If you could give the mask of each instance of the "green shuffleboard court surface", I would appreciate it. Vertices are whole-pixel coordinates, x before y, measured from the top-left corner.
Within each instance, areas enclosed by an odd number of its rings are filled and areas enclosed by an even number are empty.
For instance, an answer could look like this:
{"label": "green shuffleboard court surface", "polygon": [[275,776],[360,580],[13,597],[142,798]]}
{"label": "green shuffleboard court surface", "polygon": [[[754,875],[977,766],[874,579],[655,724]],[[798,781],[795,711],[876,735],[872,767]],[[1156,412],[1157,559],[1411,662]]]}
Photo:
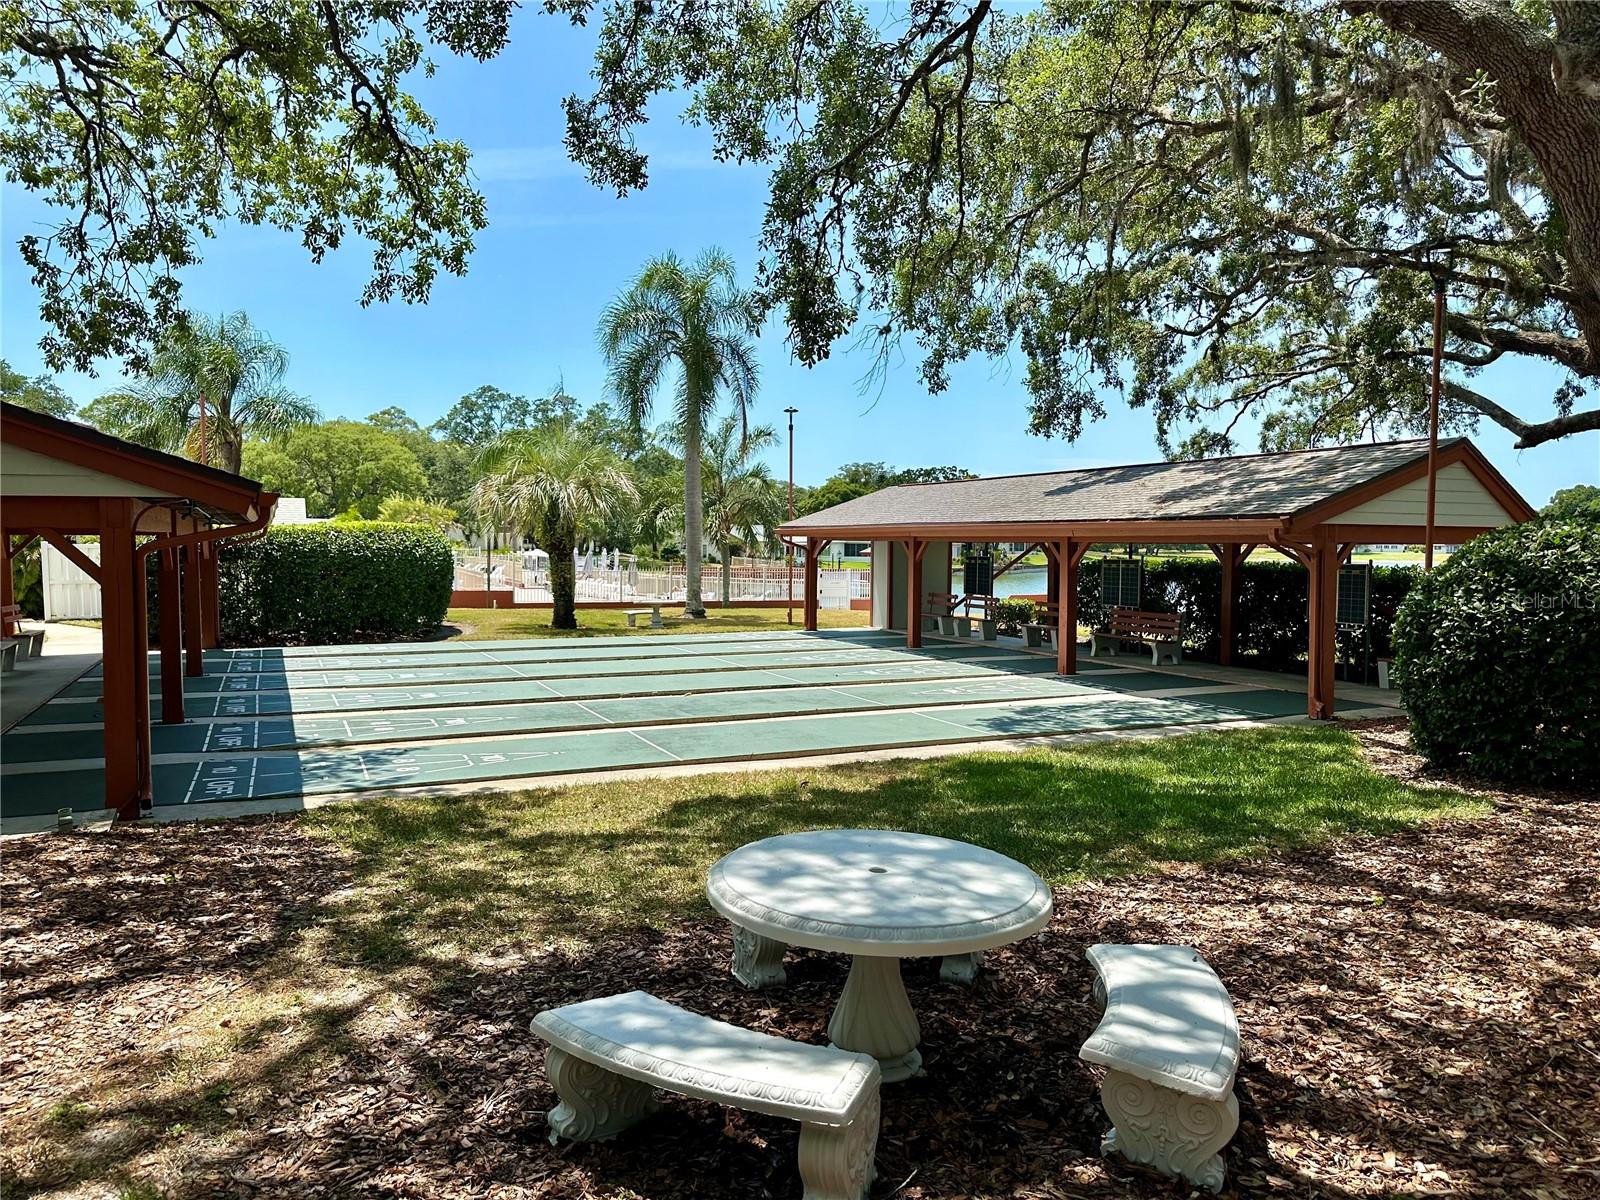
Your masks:
{"label": "green shuffleboard court surface", "polygon": [[[155,756],[196,754],[214,751],[266,750],[585,729],[622,725],[633,727],[710,720],[736,721],[766,716],[861,711],[891,707],[927,707],[988,701],[1100,696],[1101,691],[1048,674],[1018,676],[994,673],[972,678],[948,678],[918,682],[635,696],[578,702],[552,699],[540,702],[433,709],[426,711],[383,711],[337,716],[256,717],[239,720],[196,721],[152,728],[152,751]],[[6,762],[44,762],[95,757],[103,751],[100,730],[29,732],[25,727],[6,743]]]}
{"label": "green shuffleboard court surface", "polygon": [[[435,743],[370,746],[281,753],[211,753],[194,762],[154,764],[153,787],[157,805],[312,795],[333,792],[386,790],[399,787],[483,782],[598,770],[778,758],[800,755],[1058,735],[1098,730],[1180,725],[1243,719],[1238,711],[1199,703],[1110,694],[1059,700],[871,712],[621,729],[608,727],[581,732]],[[7,773],[5,784],[7,814],[47,813],[64,806],[90,811],[104,803],[99,769],[71,768],[45,772]]]}
{"label": "green shuffleboard court surface", "polygon": [[[159,725],[159,688],[153,688],[153,791],[157,806],[454,784],[686,763],[710,763],[1290,716],[1304,711],[1303,695],[1263,688],[1227,692],[1207,680],[1079,658],[1080,676],[1056,677],[1053,656],[984,643],[931,641],[921,650],[907,650],[901,634],[848,630],[831,634],[648,635],[554,643],[419,643],[402,647],[312,647],[208,656],[208,676],[185,680],[187,723]],[[67,806],[87,811],[103,806],[100,680],[85,676],[0,739],[5,814],[46,814]]]}
{"label": "green shuffleboard court surface", "polygon": [[[578,658],[521,662],[511,657],[478,652],[468,663],[344,671],[298,670],[261,672],[241,675],[211,675],[185,680],[185,694],[289,690],[295,688],[352,688],[523,679],[551,679],[723,671],[734,667],[776,668],[853,663],[889,665],[907,654],[923,658],[960,660],[992,656],[995,652],[977,644],[929,646],[919,650],[843,646],[798,645],[792,648],[736,655],[683,653],[656,657],[594,660]],[[96,696],[102,687],[98,678],[86,677],[68,686],[64,696]]]}
{"label": "green shuffleboard court surface", "polygon": [[[488,662],[532,663],[646,660],[657,657],[682,656],[690,650],[720,656],[789,651],[815,651],[833,647],[864,649],[904,647],[904,636],[871,631],[872,637],[828,638],[804,634],[766,637],[704,647],[707,635],[672,638],[664,636],[640,639],[638,644],[619,644],[601,639],[562,641],[539,639],[480,642],[419,643],[427,650],[376,645],[361,653],[324,647],[317,652],[274,657],[236,653],[210,657],[217,652],[206,652],[206,675],[227,676],[317,671],[353,671],[470,665]],[[150,656],[149,673],[159,675],[159,656]],[[86,675],[97,678],[101,669],[97,666]]]}

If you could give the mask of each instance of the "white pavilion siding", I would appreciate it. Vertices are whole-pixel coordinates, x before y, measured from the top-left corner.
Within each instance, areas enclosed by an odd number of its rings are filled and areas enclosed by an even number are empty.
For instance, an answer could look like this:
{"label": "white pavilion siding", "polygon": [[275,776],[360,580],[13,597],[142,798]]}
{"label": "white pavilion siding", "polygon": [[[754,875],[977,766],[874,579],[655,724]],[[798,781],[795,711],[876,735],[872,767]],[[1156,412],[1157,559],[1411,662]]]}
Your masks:
{"label": "white pavilion siding", "polygon": [[[1438,471],[1436,483],[1436,526],[1499,527],[1512,523],[1513,519],[1464,464],[1454,463]],[[1412,525],[1422,521],[1426,511],[1426,481],[1425,477],[1400,486],[1350,510],[1331,516],[1329,520],[1341,525]]]}

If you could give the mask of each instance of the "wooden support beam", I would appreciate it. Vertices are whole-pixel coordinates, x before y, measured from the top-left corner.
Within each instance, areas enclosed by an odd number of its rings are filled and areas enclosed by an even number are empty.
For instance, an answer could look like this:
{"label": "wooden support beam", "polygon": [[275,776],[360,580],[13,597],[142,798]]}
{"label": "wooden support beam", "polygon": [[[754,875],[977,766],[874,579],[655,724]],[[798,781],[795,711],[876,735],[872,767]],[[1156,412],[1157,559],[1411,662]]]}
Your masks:
{"label": "wooden support beam", "polygon": [[1314,719],[1332,719],[1335,707],[1336,603],[1339,550],[1337,544],[1321,540],[1312,547],[1310,557],[1308,668],[1308,715]]}
{"label": "wooden support beam", "polygon": [[1058,582],[1058,627],[1055,634],[1057,655],[1057,674],[1073,675],[1077,674],[1077,627],[1079,566],[1088,543],[1062,542],[1056,557]]}
{"label": "wooden support beam", "polygon": [[14,603],[14,586],[11,557],[9,551],[10,535],[7,531],[4,535],[7,552],[0,566],[0,609],[5,610],[0,616],[0,635],[9,639],[14,629],[14,624],[9,613]]}
{"label": "wooden support beam", "polygon": [[158,595],[159,611],[162,724],[182,724],[185,719],[183,683],[184,674],[183,643],[183,601],[179,552],[176,547],[159,551]]}
{"label": "wooden support beam", "polygon": [[913,539],[905,543],[908,564],[907,607],[907,647],[913,649],[922,647],[923,559],[927,543]]}
{"label": "wooden support beam", "polygon": [[139,817],[141,763],[137,714],[137,676],[148,676],[145,660],[136,657],[135,622],[137,618],[134,579],[135,564],[132,501],[108,498],[99,502],[100,516],[103,661],[102,681],[104,722],[105,804],[125,820]]}
{"label": "wooden support beam", "polygon": [[46,530],[41,533],[42,538],[97,583],[102,582],[101,569],[100,565],[86,555],[78,546],[56,531]]}
{"label": "wooden support beam", "polygon": [[201,547],[193,544],[181,548],[182,623],[185,652],[185,674],[189,677],[199,677],[204,675],[203,642],[203,630],[199,559]]}
{"label": "wooden support beam", "polygon": [[818,630],[819,598],[820,553],[823,543],[817,539],[807,539],[805,545],[803,614],[805,631],[814,631]]}
{"label": "wooden support beam", "polygon": [[1238,596],[1239,578],[1244,563],[1255,547],[1250,544],[1215,544],[1210,547],[1219,560],[1221,578],[1219,624],[1219,664],[1225,666],[1231,665],[1236,647],[1238,620]]}
{"label": "wooden support beam", "polygon": [[220,646],[220,622],[218,548],[215,544],[201,543],[199,580],[202,612],[201,637],[203,648],[215,648]]}

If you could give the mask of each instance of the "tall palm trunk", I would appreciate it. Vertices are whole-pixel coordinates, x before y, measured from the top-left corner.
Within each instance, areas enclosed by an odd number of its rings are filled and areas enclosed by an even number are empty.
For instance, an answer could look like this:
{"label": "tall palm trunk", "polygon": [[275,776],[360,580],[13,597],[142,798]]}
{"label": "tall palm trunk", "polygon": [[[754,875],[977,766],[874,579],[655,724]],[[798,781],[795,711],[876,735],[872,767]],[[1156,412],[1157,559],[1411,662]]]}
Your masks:
{"label": "tall palm trunk", "polygon": [[700,405],[695,404],[685,425],[684,435],[685,483],[685,546],[686,586],[685,615],[693,619],[702,619],[706,616],[702,592],[702,569],[704,522],[702,488],[701,443],[702,437]]}
{"label": "tall palm trunk", "polygon": [[723,543],[720,547],[722,560],[721,565],[722,592],[721,605],[725,608],[730,607],[732,572],[731,562],[733,547],[732,543]]}
{"label": "tall palm trunk", "polygon": [[547,531],[547,536],[539,540],[549,556],[549,573],[552,596],[552,629],[577,630],[575,604],[575,562],[576,538],[573,532],[557,527]]}

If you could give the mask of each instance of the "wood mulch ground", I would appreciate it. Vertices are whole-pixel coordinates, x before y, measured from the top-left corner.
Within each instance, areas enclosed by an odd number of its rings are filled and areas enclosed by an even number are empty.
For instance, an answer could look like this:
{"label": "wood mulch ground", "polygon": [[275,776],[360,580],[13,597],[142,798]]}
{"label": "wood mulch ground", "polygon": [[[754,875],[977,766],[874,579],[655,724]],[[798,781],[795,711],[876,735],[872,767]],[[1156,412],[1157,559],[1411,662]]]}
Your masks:
{"label": "wood mulch ground", "polygon": [[[1496,795],[1487,817],[1208,867],[1185,867],[1058,890],[1056,920],[1041,936],[993,954],[974,988],[940,984],[932,961],[907,964],[906,979],[923,1026],[926,1076],[887,1089],[874,1197],[1174,1197],[1188,1190],[1097,1154],[1103,1125],[1094,1072],[1075,1055],[1097,1018],[1083,949],[1095,941],[1183,941],[1198,946],[1231,990],[1242,1032],[1241,1129],[1226,1153],[1229,1194],[1335,1197],[1407,1195],[1600,1197],[1600,803],[1586,798]],[[847,967],[839,956],[791,952],[785,989],[749,995],[729,982],[727,928],[710,920],[616,937],[585,953],[535,948],[497,963],[406,980],[402,1000],[325,1031],[337,1066],[296,1076],[283,1062],[324,1047],[283,1047],[271,1098],[228,1106],[229,1136],[203,1154],[142,1142],[72,1195],[117,1194],[109,1179],[153,1179],[150,1195],[567,1198],[799,1197],[795,1125],[682,1100],[612,1144],[549,1146],[541,1116],[553,1103],[526,1020],[540,1007],[640,987],[703,1013],[808,1041],[820,1041]],[[95,1081],[148,1054],[172,1023],[252,979],[293,939],[331,919],[322,905],[346,883],[343,866],[286,820],[27,839],[6,845],[4,941],[8,994],[0,1028],[0,1105],[15,1128],[67,1097],[95,1104]],[[1380,723],[1362,732],[1383,769],[1416,777],[1402,729]],[[16,1195],[49,1190],[49,1170],[3,1151]]]}

